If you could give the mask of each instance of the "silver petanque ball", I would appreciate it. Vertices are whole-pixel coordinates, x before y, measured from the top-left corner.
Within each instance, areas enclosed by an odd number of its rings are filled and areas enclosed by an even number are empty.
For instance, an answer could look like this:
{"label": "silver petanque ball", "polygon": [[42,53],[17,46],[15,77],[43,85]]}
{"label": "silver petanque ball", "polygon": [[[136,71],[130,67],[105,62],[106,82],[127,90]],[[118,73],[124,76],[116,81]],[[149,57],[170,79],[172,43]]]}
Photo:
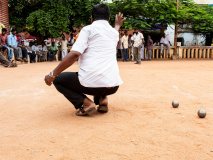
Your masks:
{"label": "silver petanque ball", "polygon": [[179,102],[177,101],[173,101],[172,104],[173,108],[177,108],[179,106]]}
{"label": "silver petanque ball", "polygon": [[201,108],[198,112],[198,116],[201,118],[204,118],[206,115],[206,111],[202,109]]}

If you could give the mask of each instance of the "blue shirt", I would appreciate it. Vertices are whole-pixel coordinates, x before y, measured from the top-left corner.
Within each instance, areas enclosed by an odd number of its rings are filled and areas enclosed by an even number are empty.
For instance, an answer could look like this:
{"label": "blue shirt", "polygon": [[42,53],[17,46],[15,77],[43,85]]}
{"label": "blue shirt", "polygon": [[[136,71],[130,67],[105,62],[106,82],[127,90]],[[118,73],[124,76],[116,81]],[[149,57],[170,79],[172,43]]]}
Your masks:
{"label": "blue shirt", "polygon": [[18,45],[21,45],[22,36],[21,35],[19,36]]}
{"label": "blue shirt", "polygon": [[10,36],[9,34],[7,41],[9,46],[17,47],[17,40],[16,35],[11,34]]}

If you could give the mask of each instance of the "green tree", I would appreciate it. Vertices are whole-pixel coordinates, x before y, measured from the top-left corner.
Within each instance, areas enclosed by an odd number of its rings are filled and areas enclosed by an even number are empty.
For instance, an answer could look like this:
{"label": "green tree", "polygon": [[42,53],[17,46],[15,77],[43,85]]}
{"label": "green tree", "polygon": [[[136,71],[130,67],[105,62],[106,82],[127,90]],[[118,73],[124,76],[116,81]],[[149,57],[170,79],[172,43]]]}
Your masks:
{"label": "green tree", "polygon": [[[96,4],[100,3],[102,0],[47,0],[43,1],[37,0],[20,0],[22,1],[14,0],[10,0],[9,5],[11,16],[14,15],[14,17],[10,17],[11,24],[17,27],[22,27],[27,25],[27,29],[36,36],[39,42],[43,41],[45,38],[49,37],[56,38],[60,37],[62,32],[74,32],[73,26],[79,28],[85,25],[90,24],[90,19],[92,7]],[[20,7],[14,7],[16,6],[21,6]]]}
{"label": "green tree", "polygon": [[[110,7],[113,12],[118,12],[118,11],[122,12],[127,19],[122,27],[130,28],[137,27],[143,29],[153,28],[157,28],[161,30],[162,34],[168,25],[174,24],[177,20],[181,25],[186,24],[188,25],[186,26],[196,32],[205,33],[213,30],[213,25],[212,27],[213,19],[213,12],[212,7],[206,6],[200,6],[195,4],[193,0],[179,0],[179,10],[176,9],[176,0],[114,0]],[[161,24],[160,25],[155,24]]]}

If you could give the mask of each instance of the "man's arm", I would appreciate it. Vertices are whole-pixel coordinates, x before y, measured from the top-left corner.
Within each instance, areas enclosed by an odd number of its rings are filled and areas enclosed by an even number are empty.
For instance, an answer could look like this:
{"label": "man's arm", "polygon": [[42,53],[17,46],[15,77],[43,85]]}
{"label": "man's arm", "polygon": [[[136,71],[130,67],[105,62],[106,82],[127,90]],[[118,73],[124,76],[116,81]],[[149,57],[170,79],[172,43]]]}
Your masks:
{"label": "man's arm", "polygon": [[119,12],[118,16],[116,13],[115,20],[115,27],[114,27],[118,32],[120,28],[123,23],[126,19],[127,18],[123,18],[123,14]]}
{"label": "man's arm", "polygon": [[11,47],[11,37],[9,35],[7,41],[8,42],[8,46]]}
{"label": "man's arm", "polygon": [[[79,57],[82,54],[80,53],[75,51],[71,51],[68,55],[67,53],[67,57],[66,55],[65,57],[61,62],[53,71],[53,75],[56,76],[72,65]],[[55,78],[52,77],[48,75],[46,77],[45,75],[45,80],[46,84],[50,86],[54,80]]]}

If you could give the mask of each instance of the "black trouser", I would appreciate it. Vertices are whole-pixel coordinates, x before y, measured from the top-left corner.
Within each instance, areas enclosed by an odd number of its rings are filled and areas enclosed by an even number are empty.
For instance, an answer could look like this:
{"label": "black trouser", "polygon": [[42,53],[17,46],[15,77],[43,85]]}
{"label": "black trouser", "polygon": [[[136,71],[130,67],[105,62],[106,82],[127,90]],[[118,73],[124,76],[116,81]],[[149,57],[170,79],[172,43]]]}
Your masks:
{"label": "black trouser", "polygon": [[26,58],[27,60],[27,55],[28,53],[26,48],[24,48],[20,47],[22,51],[22,58]]}
{"label": "black trouser", "polygon": [[119,86],[115,87],[113,87],[109,89],[105,87],[97,88],[90,88],[82,86],[79,81],[78,77],[78,73],[74,72],[63,72],[57,76],[53,83],[58,91],[64,95],[75,107],[76,109],[80,108],[83,104],[83,101],[87,98],[85,94],[92,95],[96,97],[101,96],[105,96],[113,94],[118,90]]}

